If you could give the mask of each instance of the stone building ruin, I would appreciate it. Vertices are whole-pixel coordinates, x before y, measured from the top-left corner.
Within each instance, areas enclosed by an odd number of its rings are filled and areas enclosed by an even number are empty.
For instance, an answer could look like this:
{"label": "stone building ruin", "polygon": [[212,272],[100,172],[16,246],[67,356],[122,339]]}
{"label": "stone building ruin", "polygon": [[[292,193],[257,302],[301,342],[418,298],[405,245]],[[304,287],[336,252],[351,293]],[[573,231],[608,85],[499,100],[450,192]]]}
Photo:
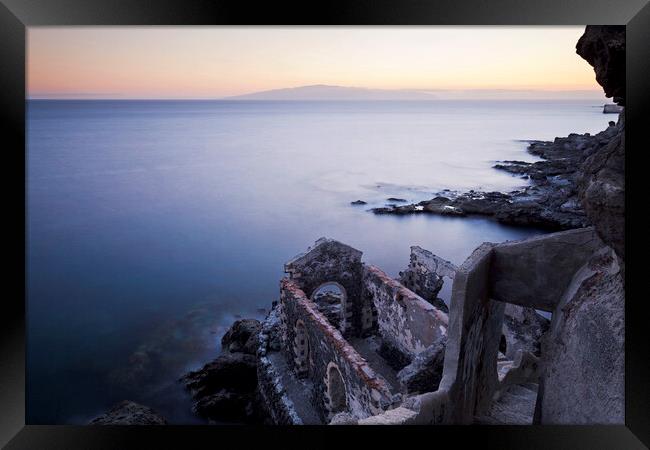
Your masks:
{"label": "stone building ruin", "polygon": [[[590,227],[514,242],[480,245],[459,268],[421,247],[412,247],[410,263],[397,280],[390,277],[379,268],[361,261],[362,252],[335,240],[320,238],[308,251],[285,264],[286,277],[280,282],[280,299],[263,325],[258,353],[258,376],[261,395],[269,406],[274,422],[284,424],[461,424],[604,423],[622,423],[622,317],[602,317],[614,323],[615,336],[607,336],[590,347],[601,352],[597,364],[570,354],[577,367],[567,368],[566,342],[575,347],[589,339],[578,332],[568,339],[562,328],[573,319],[568,304],[600,281],[602,272],[616,277],[616,258]],[[598,364],[610,374],[606,385],[589,390],[576,374],[584,365]],[[449,307],[437,297],[445,278],[453,283]],[[574,390],[579,391],[590,404],[588,413],[575,400]],[[538,311],[553,313],[550,324]],[[597,346],[613,344],[613,350]]]}

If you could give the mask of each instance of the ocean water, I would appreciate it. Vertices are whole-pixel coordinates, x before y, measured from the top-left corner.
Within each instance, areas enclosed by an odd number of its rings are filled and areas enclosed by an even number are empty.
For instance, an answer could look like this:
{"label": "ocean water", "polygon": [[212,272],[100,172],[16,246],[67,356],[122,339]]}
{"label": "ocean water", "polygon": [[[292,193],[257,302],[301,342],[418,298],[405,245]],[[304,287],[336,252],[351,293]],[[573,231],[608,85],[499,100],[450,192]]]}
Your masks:
{"label": "ocean water", "polygon": [[[190,413],[190,399],[176,380],[187,370],[198,368],[218,353],[220,336],[236,317],[261,317],[278,296],[283,263],[322,236],[338,239],[364,251],[364,261],[378,265],[393,276],[408,264],[410,245],[419,245],[459,265],[483,241],[499,242],[539,234],[541,230],[506,227],[485,219],[424,216],[376,216],[367,209],[385,204],[390,196],[419,202],[441,189],[511,190],[527,182],[491,168],[497,159],[535,160],[525,152],[525,139],[551,139],[574,132],[599,132],[613,116],[601,114],[602,101],[277,102],[175,101],[33,101],[28,101],[27,198],[27,281],[27,423],[85,423],[123,398],[151,405],[174,423],[201,423]],[[367,200],[368,206],[350,206],[350,200]]]}

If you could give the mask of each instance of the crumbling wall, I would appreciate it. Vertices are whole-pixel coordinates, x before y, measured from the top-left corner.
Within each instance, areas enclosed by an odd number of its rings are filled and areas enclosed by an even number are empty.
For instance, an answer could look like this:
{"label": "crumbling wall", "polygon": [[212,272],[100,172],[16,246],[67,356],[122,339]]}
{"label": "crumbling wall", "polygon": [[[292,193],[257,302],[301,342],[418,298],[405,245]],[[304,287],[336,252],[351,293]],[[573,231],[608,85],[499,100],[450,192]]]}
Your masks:
{"label": "crumbling wall", "polygon": [[294,343],[296,336],[295,324],[299,321],[304,322],[308,343],[308,365],[306,374],[313,382],[312,402],[326,422],[334,415],[330,408],[330,400],[328,392],[328,367],[335,365],[341,374],[345,388],[347,411],[358,418],[379,414],[390,406],[392,401],[390,391],[384,380],[377,376],[368,364],[319,311],[315,303],[308,299],[295,280],[284,278],[281,283],[281,305],[284,334],[283,346],[291,364],[295,367],[295,362],[305,356],[296,354]]}
{"label": "crumbling wall", "polygon": [[451,280],[454,278],[457,268],[454,264],[441,258],[429,251],[417,246],[411,246],[410,261],[408,267],[403,271],[399,273],[400,277],[399,281],[406,287],[411,290],[424,299],[445,312],[448,312],[448,308],[442,300],[438,299],[437,295],[443,286],[445,276]]}
{"label": "crumbling wall", "polygon": [[307,252],[297,256],[285,264],[285,271],[310,300],[317,288],[329,283],[334,283],[343,288],[345,295],[340,328],[344,334],[359,334],[362,329],[362,307],[361,296],[363,265],[361,261],[362,252],[332,239],[320,238]]}
{"label": "crumbling wall", "polygon": [[364,295],[371,299],[377,311],[377,320],[379,333],[384,341],[388,341],[400,351],[412,357],[423,351],[446,334],[448,319],[447,315],[386,274],[374,265],[364,267],[363,281]]}

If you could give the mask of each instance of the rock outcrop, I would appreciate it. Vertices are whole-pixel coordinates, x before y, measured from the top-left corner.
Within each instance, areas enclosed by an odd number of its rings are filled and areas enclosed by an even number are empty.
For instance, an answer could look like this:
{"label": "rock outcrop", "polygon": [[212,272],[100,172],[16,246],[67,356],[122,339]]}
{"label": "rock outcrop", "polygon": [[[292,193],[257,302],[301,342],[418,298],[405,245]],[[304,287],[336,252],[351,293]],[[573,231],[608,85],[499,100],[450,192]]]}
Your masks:
{"label": "rock outcrop", "polygon": [[134,402],[125,400],[119,403],[106,413],[90,421],[88,425],[166,425],[167,421],[152,409]]}
{"label": "rock outcrop", "polygon": [[[533,163],[518,161],[501,161],[493,167],[530,180],[530,185],[508,193],[471,191],[462,193],[447,190],[439,192],[433,199],[414,204],[376,208],[371,210],[376,214],[433,214],[449,216],[459,216],[478,215],[490,217],[505,225],[532,226],[557,231],[586,227],[590,224],[590,217],[585,213],[579,192],[589,189],[592,196],[599,196],[601,191],[608,188],[610,177],[585,177],[585,171],[597,171],[603,163],[612,164],[598,155],[621,133],[621,124],[607,128],[596,135],[584,134],[573,134],[550,141],[529,141],[528,152],[543,159]],[[605,208],[594,200],[592,209],[601,211]],[[608,207],[613,210],[617,199],[612,193],[611,203]],[[588,180],[595,180],[590,185]]]}
{"label": "rock outcrop", "polygon": [[551,329],[542,342],[543,370],[540,388],[542,394],[537,405],[536,422],[544,424],[624,424],[624,405],[625,334],[624,305],[625,299],[622,275],[618,261],[610,248],[604,247],[576,274],[564,297],[554,312]]}
{"label": "rock outcrop", "polygon": [[607,97],[613,97],[614,102],[620,105],[625,105],[625,82],[626,78],[625,63],[625,50],[626,46],[625,31],[625,26],[606,26],[587,26],[585,32],[575,45],[577,53],[594,67],[597,82],[602,86]]}
{"label": "rock outcrop", "polygon": [[242,319],[234,322],[230,329],[223,335],[221,342],[223,351],[240,352],[251,355],[255,355],[258,345],[258,336],[261,329],[261,325],[259,321],[254,319]]}
{"label": "rock outcrop", "polygon": [[[625,209],[625,112],[623,111],[616,126],[617,133],[609,142],[599,147],[583,164],[580,170],[579,187],[579,195],[587,215],[596,228],[601,238],[616,251],[617,256],[624,262],[625,256],[624,239]],[[625,105],[625,26],[587,26],[585,32],[576,45],[577,53],[593,66],[596,74],[596,79],[603,88],[608,97],[614,97],[614,101],[620,105]]]}
{"label": "rock outcrop", "polygon": [[259,321],[251,319],[244,319],[234,322],[222,339],[222,354],[199,370],[191,372],[183,376],[180,380],[191,393],[194,400],[193,409],[195,413],[211,422],[228,422],[263,423],[266,417],[264,407],[259,403],[257,369],[257,360],[256,355],[261,327]]}

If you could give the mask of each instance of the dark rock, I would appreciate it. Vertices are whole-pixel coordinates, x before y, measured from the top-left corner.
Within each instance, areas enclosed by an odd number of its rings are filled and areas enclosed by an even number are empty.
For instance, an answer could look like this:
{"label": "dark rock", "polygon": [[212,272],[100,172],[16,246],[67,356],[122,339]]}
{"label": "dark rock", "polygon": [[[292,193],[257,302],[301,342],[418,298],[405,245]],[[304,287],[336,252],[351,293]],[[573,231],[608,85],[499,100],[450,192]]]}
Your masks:
{"label": "dark rock", "polygon": [[[624,235],[625,211],[624,203],[625,193],[625,114],[622,110],[616,127],[609,127],[613,134],[608,140],[601,140],[596,148],[590,152],[580,171],[579,182],[579,194],[586,212],[603,241],[612,247],[623,263],[625,259]],[[625,106],[625,26],[587,26],[585,32],[576,45],[576,52],[594,67],[597,82],[603,87],[607,97],[612,97],[618,105]]]}
{"label": "dark rock", "polygon": [[407,202],[407,200],[406,199],[391,197],[387,198],[387,201],[402,203]]}
{"label": "dark rock", "polygon": [[360,200],[355,200],[357,201],[353,201],[352,200],[351,205],[366,205],[367,203],[367,202]]}
{"label": "dark rock", "polygon": [[611,140],[598,147],[586,160],[580,169],[578,180],[578,193],[581,198],[586,214],[595,226],[600,237],[615,250],[618,257],[625,261],[625,116],[623,112],[619,119],[619,123],[615,128],[616,134]]}
{"label": "dark rock", "polygon": [[186,374],[180,380],[192,394],[195,403],[193,409],[198,415],[212,421],[231,422],[259,423],[264,420],[264,407],[258,404],[257,383],[257,360],[254,356],[239,352],[234,353],[223,353],[215,360],[205,365],[202,369]]}
{"label": "dark rock", "polygon": [[258,336],[261,329],[261,325],[259,321],[254,319],[241,319],[234,322],[230,329],[226,332],[221,341],[223,350],[231,352],[241,352],[252,355],[255,355],[258,344]]}
{"label": "dark rock", "polygon": [[200,416],[213,421],[241,422],[248,423],[263,423],[265,414],[263,409],[257,400],[255,392],[249,393],[232,392],[224,389],[213,394],[202,397],[194,404],[194,411]]}
{"label": "dark rock", "polygon": [[590,64],[594,69],[597,81],[603,88],[607,97],[613,97],[615,103],[625,105],[625,83],[626,77],[625,64],[625,52],[626,44],[625,26],[597,25],[591,25],[586,27],[585,31],[576,44],[576,52]]}
{"label": "dark rock", "polygon": [[193,392],[195,398],[201,397],[215,393],[223,389],[227,389],[240,392],[251,392],[255,390],[257,383],[256,368],[257,362],[255,357],[251,355],[237,352],[239,353],[223,353],[213,361],[207,364],[201,369],[187,374],[180,379],[185,384],[186,388]]}
{"label": "dark rock", "polygon": [[[615,229],[623,207],[617,200],[620,190],[614,190],[610,200],[601,191],[611,186],[610,176],[603,172],[599,179],[580,184],[581,180],[586,180],[584,174],[598,170],[607,161],[612,173],[618,171],[622,166],[619,159],[608,161],[603,148],[620,135],[620,126],[608,128],[594,136],[587,134],[571,134],[567,137],[557,138],[553,142],[531,141],[527,152],[544,159],[533,163],[518,161],[502,161],[493,167],[520,176],[529,177],[531,185],[509,193],[472,191],[461,193],[444,190],[444,194],[419,203],[371,209],[376,214],[406,214],[423,213],[453,216],[479,215],[491,217],[503,224],[543,228],[552,231],[558,231],[589,226],[595,219],[591,217],[604,212],[603,218],[608,216],[607,208],[612,216],[607,227]],[[590,182],[593,200],[590,207],[595,213],[588,216],[579,197],[582,191],[586,191]],[[582,167],[588,161],[588,167]],[[602,231],[604,239],[606,231]]]}
{"label": "dark rock", "polygon": [[442,377],[446,340],[446,336],[444,336],[435,342],[425,350],[414,358],[412,362],[397,373],[398,378],[409,394],[418,393],[432,392],[437,390]]}
{"label": "dark rock", "polygon": [[167,421],[152,409],[134,402],[125,400],[114,406],[111,410],[89,422],[90,425],[166,425]]}

